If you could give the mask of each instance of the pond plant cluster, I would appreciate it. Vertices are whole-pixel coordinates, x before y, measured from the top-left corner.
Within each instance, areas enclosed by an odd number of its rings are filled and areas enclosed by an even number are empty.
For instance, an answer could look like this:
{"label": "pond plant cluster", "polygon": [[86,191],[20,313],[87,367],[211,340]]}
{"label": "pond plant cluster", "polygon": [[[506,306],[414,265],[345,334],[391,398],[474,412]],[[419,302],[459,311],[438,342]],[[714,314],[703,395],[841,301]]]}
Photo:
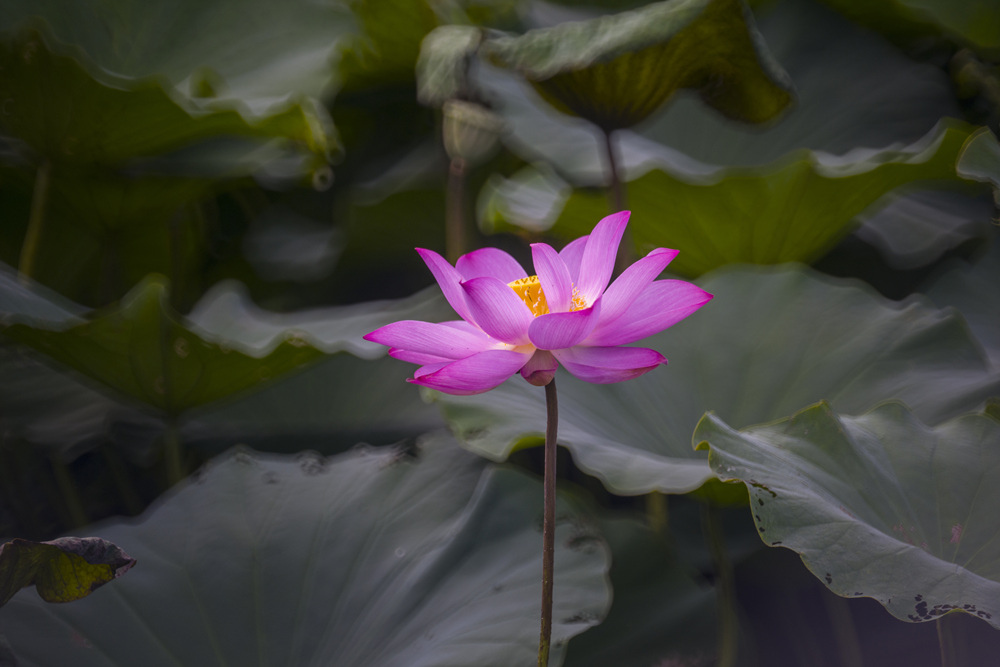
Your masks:
{"label": "pond plant cluster", "polygon": [[[222,665],[681,667],[994,664],[1000,646],[1000,253],[1000,3],[996,0],[629,0],[238,0],[136,2],[2,0],[0,31],[0,667]],[[553,546],[551,645],[539,634],[544,542]],[[543,500],[543,477],[555,473],[557,500]]]}

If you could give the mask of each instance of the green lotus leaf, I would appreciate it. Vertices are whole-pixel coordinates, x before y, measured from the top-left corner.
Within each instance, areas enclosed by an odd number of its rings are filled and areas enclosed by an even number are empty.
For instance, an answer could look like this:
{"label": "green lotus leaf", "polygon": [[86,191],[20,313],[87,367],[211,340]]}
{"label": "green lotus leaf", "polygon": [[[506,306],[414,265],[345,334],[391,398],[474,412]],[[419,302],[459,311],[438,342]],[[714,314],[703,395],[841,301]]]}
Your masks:
{"label": "green lotus leaf", "polygon": [[[390,321],[402,319],[445,319],[450,310],[437,291],[419,293],[410,298],[280,314],[262,310],[251,301],[244,286],[229,280],[210,289],[187,317],[182,318],[165,303],[165,285],[152,279],[137,287],[119,310],[109,311],[92,320],[83,319],[83,308],[36,286],[23,286],[12,273],[0,271],[0,323],[15,324],[12,336],[64,365],[51,369],[21,345],[0,344],[0,424],[11,438],[22,438],[64,458],[72,458],[99,442],[117,439],[112,432],[124,428],[131,434],[122,449],[138,458],[154,444],[164,428],[161,422],[119,400],[121,393],[165,410],[179,398],[158,393],[161,330],[171,341],[186,340],[180,349],[196,351],[185,357],[167,353],[165,362],[176,392],[191,384],[173,413],[200,407],[184,417],[180,432],[185,442],[206,452],[217,453],[237,441],[274,451],[288,451],[290,437],[329,454],[360,442],[387,444],[443,425],[435,407],[424,404],[415,388],[403,382],[408,370],[394,360],[384,359],[385,349],[360,337]],[[108,396],[91,387],[93,381],[117,391]]]}
{"label": "green lotus leaf", "polygon": [[361,33],[345,41],[341,48],[338,73],[342,94],[371,87],[412,84],[422,39],[442,22],[431,3],[421,0],[414,1],[356,0],[350,5],[361,28]]}
{"label": "green lotus leaf", "polygon": [[[513,665],[533,662],[537,650],[541,568],[541,484],[522,473],[491,466],[441,437],[421,440],[415,460],[397,451],[359,451],[328,459],[307,455],[265,458],[243,450],[211,463],[203,472],[159,501],[139,523],[114,522],[97,530],[101,536],[126,545],[143,565],[119,582],[72,606],[46,606],[24,595],[13,599],[0,617],[0,627],[23,666],[69,664],[85,667],[126,663],[141,655],[145,666],[272,663],[404,666]],[[603,619],[610,602],[607,549],[576,501],[563,496],[556,533],[556,571],[552,662],[559,664],[567,640]]]}
{"label": "green lotus leaf", "polygon": [[[939,311],[916,299],[894,304],[858,282],[833,280],[796,265],[772,268],[732,267],[713,272],[697,282],[716,298],[685,321],[639,343],[664,353],[671,363],[636,379],[613,385],[586,384],[561,371],[557,376],[560,417],[559,439],[583,470],[599,478],[614,494],[629,495],[651,492],[687,493],[714,477],[703,456],[690,450],[690,435],[702,414],[711,409],[736,428],[777,419],[825,398],[841,413],[859,413],[890,397],[903,400],[923,419],[933,424],[979,405],[985,398],[997,394],[1000,382],[960,317],[951,310]],[[468,448],[492,459],[504,459],[516,448],[538,444],[545,425],[544,399],[541,390],[516,377],[484,395],[466,397],[435,395],[456,435]]]}
{"label": "green lotus leaf", "polygon": [[995,0],[982,0],[975,2],[951,2],[947,0],[877,0],[873,2],[854,0],[823,0],[828,4],[855,20],[872,27],[895,39],[908,43],[926,46],[929,37],[947,36],[954,43],[971,47],[985,54],[994,55],[1000,53],[1000,4]]}
{"label": "green lotus leaf", "polygon": [[993,517],[994,476],[1000,472],[1000,422],[981,414],[959,417],[931,429],[900,404],[887,403],[858,418],[838,415],[824,402],[779,421],[738,431],[711,413],[702,420],[693,436],[699,448],[710,449],[709,463],[721,478],[743,480],[748,486],[756,527],[765,543],[788,547],[801,555],[807,567],[834,592],[845,597],[874,597],[896,618],[916,622],[934,620],[949,612],[967,612],[1000,628],[1000,531]]}
{"label": "green lotus leaf", "polygon": [[984,127],[976,131],[969,139],[958,159],[957,170],[960,175],[966,178],[991,184],[993,188],[995,201],[1000,203],[1000,143],[997,138],[989,129]]}
{"label": "green lotus leaf", "polygon": [[971,241],[989,239],[993,231],[991,223],[993,204],[988,194],[973,195],[966,187],[948,188],[922,188],[918,185],[905,187],[891,193],[856,218],[858,226],[854,233],[856,237],[877,248],[892,268],[905,271],[930,265],[947,253]]}
{"label": "green lotus leaf", "polygon": [[294,332],[252,355],[233,348],[231,342],[219,339],[207,340],[188,328],[170,306],[166,280],[157,276],[151,276],[131,290],[118,306],[104,311],[82,323],[68,322],[66,327],[54,328],[28,323],[14,324],[2,331],[8,339],[31,346],[45,355],[120,393],[174,415],[194,406],[207,403],[254,386],[277,375],[300,367],[320,357],[323,353]]}
{"label": "green lotus leaf", "polygon": [[[787,0],[758,15],[759,25],[770,50],[788,69],[796,85],[796,104],[783,116],[781,122],[765,128],[748,128],[707,112],[699,101],[682,95],[636,131],[622,130],[615,133],[616,154],[627,177],[648,170],[652,164],[695,178],[711,174],[717,166],[764,166],[802,148],[844,157],[855,149],[899,147],[918,141],[942,116],[960,117],[949,78],[937,67],[914,62],[869,32],[860,29],[823,6],[804,0]],[[529,86],[505,71],[494,68],[477,68],[473,83],[502,103],[496,108],[511,129],[504,139],[508,147],[527,161],[549,163],[560,176],[574,186],[597,186],[606,183],[603,140],[589,122],[554,112]]]}
{"label": "green lotus leaf", "polygon": [[300,144],[324,158],[333,144],[332,125],[318,104],[306,101],[284,105],[259,116],[233,102],[197,104],[178,95],[164,81],[153,78],[137,79],[97,68],[80,49],[58,43],[33,28],[0,38],[0,65],[6,73],[0,86],[0,98],[5,100],[0,129],[28,144],[35,151],[55,163],[119,165],[132,158],[168,153],[219,136],[247,137],[262,140],[280,138]]}
{"label": "green lotus leaf", "polygon": [[694,665],[705,647],[714,644],[717,623],[715,590],[698,582],[694,567],[678,558],[677,553],[669,549],[665,539],[633,519],[608,517],[600,522],[601,532],[611,547],[612,563],[610,574],[615,599],[606,619],[569,642],[565,667],[604,667],[615,664],[654,665],[675,660],[684,665],[690,659]]}
{"label": "green lotus leaf", "polygon": [[588,119],[606,131],[629,127],[652,115],[682,88],[696,91],[703,101],[729,118],[756,123],[772,120],[791,103],[791,85],[785,73],[768,53],[745,5],[738,0],[669,0],[630,11],[533,30],[520,36],[492,38],[483,44],[483,54],[498,65],[515,70],[531,81],[543,96],[560,109]]}
{"label": "green lotus leaf", "polygon": [[[807,151],[798,152],[762,169],[748,168],[717,169],[712,176],[697,178],[657,168],[628,182],[628,206],[632,212],[630,231],[641,254],[657,247],[678,247],[684,250],[671,266],[672,270],[685,275],[697,275],[726,264],[745,262],[771,265],[791,261],[811,262],[819,258],[853,229],[855,217],[893,189],[916,181],[956,179],[954,162],[970,130],[962,124],[942,124],[917,143],[904,148],[879,151],[860,151],[853,161],[826,161]],[[567,240],[587,234],[608,209],[605,193],[577,189],[568,196],[550,233]],[[500,230],[513,228],[507,211],[544,210],[546,201],[551,208],[563,193],[542,179],[523,178],[531,187],[519,187],[515,207],[507,207],[503,201],[493,201],[487,208],[494,216],[490,222]],[[497,186],[492,192],[505,194],[511,191]]]}
{"label": "green lotus leaf", "polygon": [[446,25],[435,28],[422,42],[419,58],[416,64],[417,92],[420,103],[440,108],[447,100],[458,98],[468,98],[470,86],[468,72],[470,60],[474,58],[483,38],[482,30],[472,26]]}
{"label": "green lotus leaf", "polygon": [[0,19],[0,32],[13,33],[27,25],[45,25],[45,32],[63,44],[75,46],[95,66],[98,75],[108,72],[135,79],[160,77],[189,103],[211,98],[236,104],[252,118],[262,119],[273,114],[275,104],[287,104],[289,95],[299,97],[295,104],[306,102],[302,96],[320,98],[332,81],[331,61],[339,41],[352,27],[352,19],[341,3],[298,0],[276,3],[265,0],[221,0],[208,4],[194,0],[154,0],[127,7],[101,0],[83,0],[68,5],[60,0],[9,0]]}
{"label": "green lotus leaf", "polygon": [[939,273],[924,284],[923,288],[930,300],[940,307],[950,306],[956,308],[968,322],[970,328],[996,367],[1000,367],[1000,323],[996,316],[1000,309],[1000,292],[997,288],[997,277],[1000,273],[1000,239],[993,229],[990,248],[971,265],[962,260],[952,260]]}
{"label": "green lotus leaf", "polygon": [[35,542],[18,538],[0,545],[0,606],[5,605],[20,588],[34,585],[40,597],[47,602],[68,602],[84,598],[103,585],[124,574],[137,562],[114,543],[95,537],[65,537],[46,542]]}

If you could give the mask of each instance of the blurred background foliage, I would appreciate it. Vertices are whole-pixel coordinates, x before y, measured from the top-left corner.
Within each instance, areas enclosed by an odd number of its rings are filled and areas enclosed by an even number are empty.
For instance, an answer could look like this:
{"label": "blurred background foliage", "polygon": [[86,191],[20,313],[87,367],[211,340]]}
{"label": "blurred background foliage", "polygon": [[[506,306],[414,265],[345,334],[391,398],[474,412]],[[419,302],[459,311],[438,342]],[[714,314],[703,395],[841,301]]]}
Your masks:
{"label": "blurred background foliage", "polygon": [[[116,644],[115,625],[84,627],[22,593],[0,612],[0,665],[11,650],[26,664],[53,664],[80,642],[39,643],[49,623],[70,623],[88,643],[151,656],[148,664],[242,650],[223,641],[182,647],[165,616],[185,613],[184,599],[164,602],[168,612],[109,598],[118,586],[134,601],[178,586],[157,574],[163,536],[184,532],[232,581],[203,581],[205,595],[224,601],[203,624],[219,636],[264,636],[240,610],[253,580],[240,554],[258,548],[277,559],[318,557],[323,547],[297,542],[263,518],[271,533],[212,538],[273,491],[238,470],[241,461],[295,489],[294,469],[357,469],[368,482],[327,497],[321,489],[282,505],[289,526],[339,525],[347,546],[329,564],[348,563],[366,548],[356,522],[385,520],[386,541],[367,577],[430,590],[431,609],[404,608],[383,589],[349,592],[374,603],[377,632],[413,643],[396,625],[412,616],[423,637],[408,654],[302,644],[322,618],[322,603],[290,621],[288,654],[369,664],[449,664],[448,642],[520,647],[474,659],[514,665],[533,639],[497,618],[533,618],[533,592],[476,612],[477,635],[447,612],[448,604],[476,606],[449,588],[500,586],[478,548],[529,549],[543,413],[538,393],[516,378],[483,397],[431,396],[404,382],[411,369],[359,337],[390,320],[453,318],[414,247],[456,255],[485,244],[502,247],[530,266],[528,242],[563,243],[584,234],[610,210],[632,210],[626,258],[663,246],[681,250],[669,270],[717,294],[708,308],[651,342],[672,360],[668,367],[622,386],[589,386],[562,375],[561,477],[573,560],[565,606],[555,659],[567,665],[766,665],[987,664],[1000,646],[996,617],[929,614],[919,558],[902,561],[886,592],[845,590],[843,572],[872,566],[896,546],[913,547],[956,488],[992,489],[997,468],[1000,335],[998,208],[1000,201],[1000,1],[980,0],[671,0],[666,3],[516,0],[153,0],[146,2],[0,0],[0,539],[88,533],[144,545],[138,566],[94,597],[104,619],[132,613],[157,636]],[[351,509],[377,500],[402,459],[414,498],[443,497],[420,526],[430,534],[476,508],[476,479],[524,521],[516,531],[487,516],[480,543],[467,535],[448,548],[470,568],[469,583],[402,570],[406,503],[386,502],[384,517]],[[868,428],[877,442],[853,439],[831,461],[895,456],[899,432],[915,431],[912,442],[957,442],[936,463],[951,481],[926,508],[927,471],[867,479],[807,460],[768,462],[785,420],[818,419],[811,447],[825,448],[835,433]],[[806,554],[833,531],[782,549],[764,530],[801,530],[797,504],[752,513],[769,488],[795,489],[817,464],[825,501],[851,508],[876,539],[855,549],[866,556],[817,568]],[[1000,553],[971,564],[944,540],[928,573],[954,568],[989,594],[1000,594]],[[969,511],[953,521],[970,544],[989,544],[999,529]],[[934,604],[963,606],[971,592],[957,585],[934,591]],[[281,569],[271,572],[266,595],[278,595],[302,583]],[[463,462],[459,480],[433,478],[444,451]],[[754,438],[764,444],[746,469],[725,462]],[[197,580],[206,565],[179,552],[163,557]],[[887,506],[853,496],[874,483],[897,494]],[[197,483],[203,475],[240,489],[217,501]],[[354,633],[346,606],[329,632]],[[336,596],[323,570],[310,580]]]}

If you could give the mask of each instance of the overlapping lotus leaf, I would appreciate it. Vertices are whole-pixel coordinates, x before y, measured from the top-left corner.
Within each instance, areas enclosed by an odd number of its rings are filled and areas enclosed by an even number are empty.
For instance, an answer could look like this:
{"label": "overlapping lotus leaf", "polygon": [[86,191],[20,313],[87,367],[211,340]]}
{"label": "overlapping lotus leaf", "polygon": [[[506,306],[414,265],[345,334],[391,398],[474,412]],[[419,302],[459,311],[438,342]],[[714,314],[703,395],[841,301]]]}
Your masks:
{"label": "overlapping lotus leaf", "polygon": [[[92,528],[102,537],[125,545],[140,564],[125,577],[73,605],[45,605],[31,596],[17,595],[0,614],[0,627],[22,666],[68,664],[91,667],[128,663],[141,656],[144,665],[274,663],[406,666],[510,665],[533,662],[537,649],[541,569],[541,484],[522,473],[496,467],[461,451],[450,439],[422,439],[415,460],[396,450],[358,451],[329,459],[308,455],[266,458],[241,449],[216,461],[160,501],[138,522],[114,522]],[[600,621],[610,604],[607,547],[573,499],[562,497],[557,532],[553,643],[554,662],[560,662],[568,639]]]}
{"label": "overlapping lotus leaf", "polygon": [[682,89],[694,90],[705,103],[729,118],[756,123],[772,120],[792,102],[790,80],[767,50],[745,5],[738,0],[668,0],[626,12],[532,30],[521,36],[491,38],[482,44],[483,55],[500,65],[517,71],[533,84],[544,97],[560,109],[587,119],[607,131],[631,126],[650,116]]}
{"label": "overlapping lotus leaf", "polygon": [[[7,327],[1,332],[10,340],[30,346],[45,356],[120,394],[176,416],[185,410],[253,389],[260,384],[307,365],[330,353],[344,352],[370,359],[381,356],[382,348],[361,339],[362,334],[395,318],[442,312],[442,300],[421,293],[407,300],[370,303],[287,315],[271,314],[256,307],[242,288],[234,283],[224,283],[207,293],[187,319],[179,315],[170,305],[167,282],[162,277],[152,276],[135,287],[120,304],[84,320],[80,306],[21,285],[10,273],[0,274],[0,312]],[[4,361],[27,371],[10,377],[18,377],[23,390],[7,393],[7,400],[17,403],[28,386],[44,387],[82,409],[81,417],[107,409],[106,401],[88,398],[73,379],[61,383],[56,375],[31,373],[31,360],[20,361],[14,350]]]}
{"label": "overlapping lotus leaf", "polygon": [[[690,436],[700,417],[710,409],[737,428],[777,419],[825,398],[840,412],[854,415],[892,397],[906,402],[920,418],[932,424],[976,406],[1000,389],[1000,377],[993,371],[963,319],[951,310],[936,310],[921,300],[892,303],[857,282],[833,280],[796,265],[773,268],[729,267],[705,276],[698,284],[716,298],[688,320],[640,343],[663,353],[671,363],[634,380],[612,385],[595,385],[577,381],[567,374],[557,374],[560,416],[559,442],[571,451],[576,463],[615,493],[626,495],[653,492],[684,493],[697,488],[714,476],[702,454],[690,450]],[[513,449],[538,444],[546,422],[542,392],[516,377],[485,395],[466,397],[436,395],[454,432],[467,447],[492,459],[504,459]]]}
{"label": "overlapping lotus leaf", "polygon": [[897,618],[914,622],[931,621],[951,612],[966,612],[1000,628],[1000,528],[994,518],[997,490],[993,480],[1000,471],[1000,422],[985,415],[965,415],[931,429],[899,403],[888,403],[858,417],[839,416],[824,402],[776,422],[739,431],[709,413],[694,432],[694,443],[709,451],[709,464],[721,478],[745,481],[751,496],[750,508],[762,539],[771,546],[780,545],[798,552],[813,574],[841,597],[873,597]]}

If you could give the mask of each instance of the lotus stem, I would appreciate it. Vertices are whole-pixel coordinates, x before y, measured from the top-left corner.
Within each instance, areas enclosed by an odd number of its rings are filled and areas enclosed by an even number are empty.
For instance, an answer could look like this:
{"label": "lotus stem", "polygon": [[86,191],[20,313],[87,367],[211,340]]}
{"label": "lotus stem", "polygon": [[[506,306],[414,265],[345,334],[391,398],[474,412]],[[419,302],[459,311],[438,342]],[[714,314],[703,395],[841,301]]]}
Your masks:
{"label": "lotus stem", "polygon": [[51,162],[46,159],[41,163],[37,169],[27,230],[22,246],[19,261],[19,271],[21,283],[26,283],[28,278],[33,278],[35,273],[35,264],[45,219],[51,180]]}
{"label": "lotus stem", "polygon": [[625,190],[620,175],[618,162],[615,154],[613,142],[613,131],[607,130],[602,132],[605,140],[605,152],[608,168],[608,174],[609,184],[608,188],[609,208],[609,213],[614,213],[625,210]]}
{"label": "lotus stem", "polygon": [[823,599],[840,655],[841,664],[861,667],[863,663],[863,654],[847,599],[835,594],[823,594]]}
{"label": "lotus stem", "polygon": [[667,533],[669,522],[669,514],[668,499],[666,495],[657,491],[653,491],[645,495],[645,505],[647,521],[651,530],[662,535]]}
{"label": "lotus stem", "polygon": [[960,665],[956,651],[956,641],[954,633],[954,622],[955,618],[951,618],[946,614],[935,621],[939,643],[941,663],[942,667],[958,667]]}
{"label": "lotus stem", "polygon": [[[616,213],[626,209],[625,185],[621,178],[619,166],[615,153],[613,141],[613,131],[604,129],[603,134],[605,141],[605,155],[608,168],[608,178],[609,182],[608,189],[609,213]],[[619,248],[617,267],[619,273],[635,261],[635,250],[630,231],[626,229]]]}
{"label": "lotus stem", "polygon": [[71,474],[67,466],[57,455],[50,458],[50,464],[58,487],[70,519],[73,529],[88,525],[90,521],[84,509]]}
{"label": "lotus stem", "polygon": [[167,478],[169,486],[173,486],[182,481],[185,475],[184,470],[182,448],[177,421],[176,417],[167,417],[163,440],[163,447]]}
{"label": "lotus stem", "polygon": [[455,264],[458,258],[465,253],[466,242],[465,237],[465,204],[464,200],[465,180],[467,172],[467,163],[462,157],[453,157],[450,162],[447,186],[446,201],[446,255],[450,263]]}
{"label": "lotus stem", "polygon": [[716,667],[733,667],[737,664],[739,643],[739,623],[736,607],[735,580],[733,568],[728,554],[717,508],[705,504],[702,508],[702,519],[716,571],[716,585],[719,615],[719,652]]}
{"label": "lotus stem", "polygon": [[556,447],[558,423],[558,410],[555,380],[553,379],[545,387],[547,421],[544,448],[544,470],[543,549],[541,625],[538,659],[538,667],[547,667],[551,642],[554,572],[555,515],[556,493]]}

